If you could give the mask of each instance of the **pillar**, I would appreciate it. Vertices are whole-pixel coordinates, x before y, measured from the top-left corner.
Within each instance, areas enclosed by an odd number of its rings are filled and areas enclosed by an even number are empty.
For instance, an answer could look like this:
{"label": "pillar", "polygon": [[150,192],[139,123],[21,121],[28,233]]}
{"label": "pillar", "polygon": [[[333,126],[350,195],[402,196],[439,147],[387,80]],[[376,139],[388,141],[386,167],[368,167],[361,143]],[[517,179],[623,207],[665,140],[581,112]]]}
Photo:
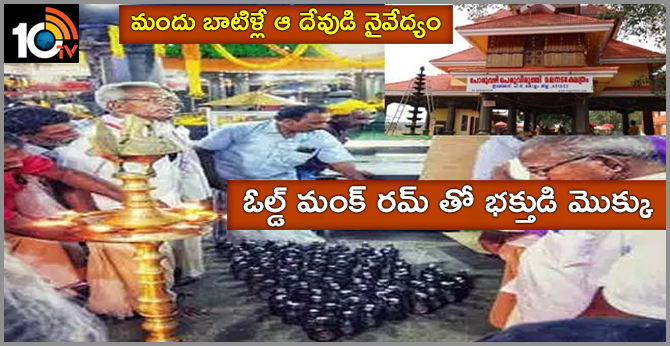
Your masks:
{"label": "pillar", "polygon": [[655,134],[652,111],[650,110],[644,110],[643,113],[643,118],[644,134],[650,136],[648,135],[653,135]]}
{"label": "pillar", "polygon": [[[85,53],[86,61],[90,71],[91,93],[90,101],[93,101],[93,93],[105,84],[115,82],[112,64],[111,51],[106,27],[89,27],[81,30],[80,43],[80,49]],[[94,102],[86,102],[85,105],[96,115],[102,115],[106,111],[102,109]]]}
{"label": "pillar", "polygon": [[537,127],[537,124],[539,117],[538,113],[534,112],[531,112],[530,116],[531,118],[531,131],[535,131]]}
{"label": "pillar", "polygon": [[215,100],[222,99],[224,95],[224,91],[222,87],[223,80],[221,79],[222,75],[219,73],[211,73],[207,74],[209,82],[210,87],[209,88],[210,96],[209,94],[211,100]]}
{"label": "pillar", "polygon": [[575,112],[573,120],[575,123],[575,134],[580,135],[586,135],[591,134],[589,122],[588,97],[581,95],[577,95],[575,106]]}
{"label": "pillar", "polygon": [[161,84],[164,78],[162,67],[158,64],[154,54],[153,44],[130,44],[128,45],[124,45],[124,49],[128,63],[128,69],[130,73],[130,81],[149,81]]}
{"label": "pillar", "polygon": [[507,126],[507,134],[510,135],[514,135],[518,132],[516,132],[517,126],[516,127],[517,116],[517,112],[516,105],[512,104],[508,109]]}
{"label": "pillar", "polygon": [[630,124],[629,117],[630,112],[628,111],[621,111],[622,119],[622,129],[623,135],[628,135],[629,127]]}
{"label": "pillar", "polygon": [[455,125],[456,111],[456,106],[455,102],[449,102],[448,105],[448,113],[444,130],[444,134],[449,135],[454,135],[455,133],[455,128],[454,130]]}
{"label": "pillar", "polygon": [[530,132],[531,128],[531,113],[529,110],[525,110],[524,113],[524,120],[523,131],[527,133]]}
{"label": "pillar", "polygon": [[492,126],[492,111],[493,107],[484,107],[484,101],[488,101],[493,100],[492,94],[481,94],[482,105],[481,105],[480,109],[479,124],[479,128],[476,135],[490,135]]}

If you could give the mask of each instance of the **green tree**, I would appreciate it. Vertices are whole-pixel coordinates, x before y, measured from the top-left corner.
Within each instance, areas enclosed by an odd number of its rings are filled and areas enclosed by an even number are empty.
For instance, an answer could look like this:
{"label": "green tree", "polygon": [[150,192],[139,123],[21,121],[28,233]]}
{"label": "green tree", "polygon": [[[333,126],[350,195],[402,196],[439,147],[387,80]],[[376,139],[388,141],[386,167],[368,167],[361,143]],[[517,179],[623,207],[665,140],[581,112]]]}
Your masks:
{"label": "green tree", "polygon": [[[241,58],[255,58],[270,57],[274,58],[282,56],[280,54],[275,52],[266,46],[261,44],[223,44],[223,47],[236,57]],[[199,48],[203,59],[220,59],[223,57],[209,44],[201,44]],[[182,49],[180,44],[166,45],[166,56],[176,58],[181,57]],[[299,45],[295,44],[278,44],[277,46],[281,47],[291,52]],[[310,47],[307,51],[304,56],[309,57],[320,56]]]}

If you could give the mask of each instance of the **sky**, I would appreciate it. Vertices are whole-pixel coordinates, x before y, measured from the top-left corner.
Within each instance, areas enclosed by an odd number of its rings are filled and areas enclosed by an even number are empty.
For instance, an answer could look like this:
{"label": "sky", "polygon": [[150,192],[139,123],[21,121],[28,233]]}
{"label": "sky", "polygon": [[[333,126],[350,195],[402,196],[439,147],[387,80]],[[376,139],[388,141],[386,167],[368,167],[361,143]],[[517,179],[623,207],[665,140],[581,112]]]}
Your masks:
{"label": "sky", "polygon": [[[469,48],[470,44],[463,38],[455,32],[453,44],[432,45],[414,44],[408,45],[385,45],[385,84],[408,80],[414,78],[419,71],[420,66],[425,66],[427,75],[436,75],[444,72],[436,68],[429,63],[430,60],[449,55]],[[472,23],[468,18],[466,13],[454,8],[454,27],[465,25]],[[659,51],[652,43],[644,42],[637,37],[632,37],[623,41],[654,51]]]}

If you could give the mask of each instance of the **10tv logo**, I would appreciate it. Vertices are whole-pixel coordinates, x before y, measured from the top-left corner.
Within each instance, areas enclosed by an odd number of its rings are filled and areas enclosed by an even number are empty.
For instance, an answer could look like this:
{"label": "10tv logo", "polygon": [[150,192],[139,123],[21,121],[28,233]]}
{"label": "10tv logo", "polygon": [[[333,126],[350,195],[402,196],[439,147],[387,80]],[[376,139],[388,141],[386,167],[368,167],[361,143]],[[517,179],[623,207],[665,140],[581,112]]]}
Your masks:
{"label": "10tv logo", "polygon": [[78,5],[23,5],[7,4],[5,8],[5,62],[16,63],[38,63],[42,62],[57,63],[79,63],[79,35],[77,26],[79,19]]}

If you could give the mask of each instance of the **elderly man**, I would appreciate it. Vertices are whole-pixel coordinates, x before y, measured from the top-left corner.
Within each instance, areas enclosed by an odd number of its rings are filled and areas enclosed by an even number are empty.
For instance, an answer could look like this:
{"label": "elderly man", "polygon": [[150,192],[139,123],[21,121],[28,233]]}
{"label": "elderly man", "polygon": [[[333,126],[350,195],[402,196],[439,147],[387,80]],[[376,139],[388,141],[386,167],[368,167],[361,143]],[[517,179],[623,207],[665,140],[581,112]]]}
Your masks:
{"label": "elderly man", "polygon": [[[158,176],[150,182],[156,189],[153,194],[162,205],[174,207],[186,202],[202,202],[210,198],[211,193],[197,155],[191,146],[187,128],[181,127],[175,128],[170,121],[179,107],[179,102],[175,95],[154,83],[142,82],[129,82],[106,85],[97,91],[96,99],[100,106],[110,112],[100,118],[113,133],[120,134],[123,128],[123,119],[126,114],[132,114],[153,121],[158,136],[171,140],[182,149],[181,153],[165,157],[153,164]],[[98,297],[100,302],[106,301],[112,306],[119,306],[118,302],[127,301],[133,305],[135,300],[126,298],[109,298],[120,296],[115,292],[130,290],[130,296],[137,296],[137,278],[134,272],[135,264],[131,257],[134,252],[131,246],[105,245],[103,253],[114,254],[114,263],[107,263],[109,276],[95,281],[108,290],[108,295]],[[83,137],[67,146],[56,151],[65,165],[103,178],[114,182],[113,174],[117,171],[114,164],[96,155],[87,139]],[[199,277],[204,273],[201,238],[197,237],[184,241],[172,242],[177,265],[182,275],[182,282],[187,282]],[[98,207],[102,209],[118,208],[118,203],[100,196],[95,196]],[[108,311],[113,314],[123,316],[132,312],[127,305],[119,311]],[[99,311],[106,312],[106,307],[100,307]],[[171,257],[171,250],[166,252],[166,256]]]}
{"label": "elderly man", "polygon": [[[353,163],[354,158],[335,137],[324,130],[328,125],[329,117],[324,108],[312,105],[287,107],[280,110],[273,120],[261,122],[244,123],[223,127],[212,133],[200,141],[198,146],[202,161],[211,183],[219,189],[225,191],[225,180],[298,180],[297,167],[314,157],[327,164],[332,169],[339,172],[349,179],[361,180],[366,179],[365,174],[357,170]],[[296,231],[274,230],[270,231],[237,231],[228,235],[232,238],[236,237],[281,240],[291,240],[308,242],[322,240],[307,231],[300,232]]]}
{"label": "elderly man", "polygon": [[[517,303],[507,322],[508,326],[519,324],[574,318],[582,314],[596,301],[599,289],[610,282],[610,290],[617,293],[611,297],[627,297],[631,301],[617,304],[632,315],[656,318],[662,301],[663,319],[665,308],[665,287],[642,291],[631,286],[616,288],[611,284],[622,278],[621,268],[626,268],[627,274],[633,276],[645,267],[665,263],[665,231],[564,230],[549,232],[522,254],[517,277],[502,289],[515,295]],[[510,165],[510,177],[521,180],[665,180],[665,138],[613,137],[578,136],[574,137],[542,137],[531,140],[522,148],[519,158]],[[633,253],[645,253],[645,261],[625,261],[625,267],[617,266],[618,262]],[[646,252],[642,249],[651,248],[655,244],[663,244],[661,249]],[[655,275],[665,275],[665,267]]]}

